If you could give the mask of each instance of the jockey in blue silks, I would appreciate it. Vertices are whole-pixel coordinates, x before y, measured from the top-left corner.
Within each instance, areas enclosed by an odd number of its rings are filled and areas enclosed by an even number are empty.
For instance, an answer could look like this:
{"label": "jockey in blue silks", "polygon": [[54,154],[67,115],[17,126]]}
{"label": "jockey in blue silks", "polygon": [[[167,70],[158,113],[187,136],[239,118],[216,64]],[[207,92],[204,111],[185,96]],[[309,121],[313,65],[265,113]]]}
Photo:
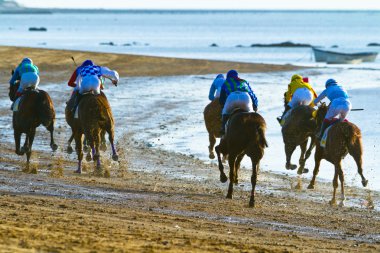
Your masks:
{"label": "jockey in blue silks", "polygon": [[238,77],[238,72],[235,70],[230,70],[227,74],[226,80],[223,84],[221,91],[219,101],[223,108],[222,113],[222,123],[221,134],[223,135],[225,132],[225,124],[227,123],[229,116],[233,111],[234,109],[238,108],[243,110],[249,112],[257,111],[258,107],[258,100],[247,81]]}
{"label": "jockey in blue silks", "polygon": [[348,93],[343,87],[338,84],[336,80],[332,79],[328,79],[325,84],[326,89],[314,100],[314,104],[319,103],[323,98],[327,97],[331,102],[331,103],[327,112],[324,120],[322,124],[320,132],[317,136],[317,138],[321,139],[326,128],[333,122],[333,118],[339,115],[339,121],[344,121],[352,107],[351,103],[348,98]]}
{"label": "jockey in blue silks", "polygon": [[224,75],[222,74],[218,74],[214,80],[210,88],[209,95],[209,100],[213,101],[215,98],[219,98],[220,96],[221,88],[223,84],[225,81]]}

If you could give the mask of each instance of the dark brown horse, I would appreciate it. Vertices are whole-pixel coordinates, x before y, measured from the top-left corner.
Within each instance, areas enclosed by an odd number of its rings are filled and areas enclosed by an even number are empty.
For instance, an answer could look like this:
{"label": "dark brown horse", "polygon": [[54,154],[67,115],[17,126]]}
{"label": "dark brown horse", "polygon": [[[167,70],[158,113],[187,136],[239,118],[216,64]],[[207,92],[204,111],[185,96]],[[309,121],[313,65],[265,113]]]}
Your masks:
{"label": "dark brown horse", "polygon": [[221,114],[222,116],[222,108],[220,104],[218,99],[215,99],[209,103],[205,108],[203,113],[204,115],[204,119],[206,128],[208,132],[209,138],[209,147],[208,145],[209,152],[209,156],[210,160],[215,158],[214,151],[214,147],[216,142],[216,138],[220,138],[221,136],[220,132],[222,121]]}
{"label": "dark brown horse", "polygon": [[[329,204],[336,205],[336,190],[338,186],[338,176],[341,184],[341,201],[340,205],[344,205],[345,198],[344,191],[344,176],[341,162],[348,153],[353,157],[357,165],[359,175],[361,176],[363,186],[366,187],[369,181],[363,176],[362,161],[362,142],[361,131],[355,124],[348,122],[338,122],[331,126],[327,136],[325,148],[321,147],[318,140],[316,144],[315,161],[315,165],[313,173],[313,177],[307,189],[314,189],[315,180],[318,173],[321,160],[325,159],[330,162],[335,166],[335,172],[333,180],[333,197]],[[319,131],[328,109],[329,108],[323,103],[318,109],[316,116],[317,126]]]}
{"label": "dark brown horse", "polygon": [[[297,165],[291,164],[291,157],[297,146],[300,146],[301,150],[301,153],[299,161],[299,167],[297,173],[300,174],[309,172],[305,167],[306,160],[310,157],[314,144],[316,125],[315,120],[312,115],[315,110],[309,106],[301,105],[296,107],[289,112],[289,116],[287,117],[283,126],[282,127],[282,133],[283,141],[285,145],[286,161],[285,167],[289,170],[293,170],[297,168]],[[307,150],[307,146],[309,138],[311,138],[310,147]]]}
{"label": "dark brown horse", "polygon": [[107,131],[112,150],[112,159],[117,162],[118,158],[114,143],[114,121],[111,108],[106,97],[102,94],[98,95],[90,94],[85,94],[82,98],[78,106],[80,127],[81,131],[77,131],[74,135],[78,157],[78,168],[77,172],[81,174],[81,162],[83,157],[82,144],[82,134],[84,133],[85,137],[90,144],[93,160],[97,162],[97,168],[101,167],[99,149],[102,130]]}
{"label": "dark brown horse", "polygon": [[[26,154],[27,158],[27,162],[29,165],[32,150],[32,146],[35,136],[36,128],[42,124],[50,133],[50,146],[53,151],[56,151],[58,147],[55,143],[53,134],[54,130],[55,112],[53,103],[47,92],[30,88],[24,91],[17,111],[13,113],[13,126],[16,149],[15,151],[17,155],[22,155]],[[16,92],[20,84],[10,85],[9,97],[12,101],[16,101]],[[24,145],[20,149],[21,135],[26,134]]]}
{"label": "dark brown horse", "polygon": [[250,157],[252,164],[252,174],[251,179],[252,189],[249,204],[250,207],[254,207],[255,203],[255,189],[259,167],[259,163],[264,154],[264,148],[268,146],[265,137],[266,122],[258,113],[251,113],[239,111],[232,114],[227,126],[227,131],[225,135],[221,140],[219,145],[215,147],[218,159],[220,174],[220,181],[224,183],[228,179],[225,173],[220,154],[227,155],[230,169],[230,179],[228,192],[226,197],[232,199],[233,189],[233,183],[237,184],[238,180],[238,169],[239,171],[241,161],[245,155]]}

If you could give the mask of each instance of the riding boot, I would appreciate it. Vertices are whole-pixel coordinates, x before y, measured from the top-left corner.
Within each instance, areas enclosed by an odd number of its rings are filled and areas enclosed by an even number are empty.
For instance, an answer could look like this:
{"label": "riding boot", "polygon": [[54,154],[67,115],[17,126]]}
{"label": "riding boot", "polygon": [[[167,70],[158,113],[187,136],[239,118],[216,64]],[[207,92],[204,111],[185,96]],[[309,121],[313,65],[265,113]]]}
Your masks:
{"label": "riding boot", "polygon": [[322,139],[324,132],[326,129],[330,124],[328,121],[324,120],[321,127],[320,131],[316,136],[317,139],[320,140]]}
{"label": "riding boot", "polygon": [[224,135],[225,133],[225,127],[227,122],[229,118],[229,114],[223,114],[222,117],[222,124],[220,132],[221,135]]}
{"label": "riding boot", "polygon": [[79,92],[76,94],[74,105],[72,109],[72,111],[74,114],[76,110],[82,97],[82,93],[81,95]]}
{"label": "riding boot", "polygon": [[292,108],[288,105],[287,106],[286,104],[285,109],[281,117],[277,117],[277,119],[281,126],[281,123],[285,114]]}

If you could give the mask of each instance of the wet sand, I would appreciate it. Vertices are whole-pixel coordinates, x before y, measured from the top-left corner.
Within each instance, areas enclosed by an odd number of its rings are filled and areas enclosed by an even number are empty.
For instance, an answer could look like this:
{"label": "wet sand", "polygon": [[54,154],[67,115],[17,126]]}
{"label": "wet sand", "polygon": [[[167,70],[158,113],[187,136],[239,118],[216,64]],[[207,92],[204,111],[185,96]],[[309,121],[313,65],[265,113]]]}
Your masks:
{"label": "wet sand", "polygon": [[[117,125],[119,162],[110,161],[109,150],[103,155],[104,171],[94,172],[92,163],[85,163],[86,171],[82,176],[73,173],[76,167],[75,155],[65,154],[65,145],[70,133],[62,118],[57,118],[55,138],[60,147],[56,154],[47,150],[47,132],[39,127],[34,146],[31,169],[25,170],[25,157],[17,157],[14,153],[14,145],[11,141],[10,123],[1,130],[0,159],[0,251],[17,252],[41,251],[48,252],[236,252],[378,252],[380,248],[380,214],[371,207],[373,199],[380,199],[377,192],[371,194],[362,188],[346,187],[347,197],[361,200],[357,207],[331,207],[328,203],[332,190],[331,183],[318,182],[317,190],[310,191],[305,189],[307,182],[302,182],[303,188],[299,190],[295,189],[295,180],[288,177],[261,171],[258,182],[255,208],[248,208],[250,170],[240,170],[240,181],[234,192],[234,200],[225,199],[227,185],[219,182],[218,168],[213,164],[207,164],[192,156],[167,151],[153,146],[142,138],[141,132],[148,132],[158,138],[171,127],[175,126],[178,119],[162,122],[162,118],[151,116],[158,111],[166,111],[186,106],[182,103],[167,103],[163,100],[154,104],[157,110],[153,112],[137,106],[131,109],[133,118],[122,119],[118,117],[119,108],[114,108]],[[66,87],[51,94],[60,116],[69,92]],[[56,66],[44,74],[51,77],[51,82],[63,82],[67,77],[62,74],[64,70]],[[185,75],[198,74],[189,70],[198,66],[188,66]],[[1,115],[11,114],[6,106],[2,106]],[[154,132],[149,132],[152,125],[163,126]],[[5,83],[1,101],[6,103]],[[172,66],[172,73],[162,75],[176,75],[176,68]],[[128,85],[128,79],[123,79],[120,85]],[[55,51],[43,51],[48,62],[48,54]],[[72,52],[62,52],[56,54],[67,53],[68,58]],[[57,90],[56,86],[47,89]]]}

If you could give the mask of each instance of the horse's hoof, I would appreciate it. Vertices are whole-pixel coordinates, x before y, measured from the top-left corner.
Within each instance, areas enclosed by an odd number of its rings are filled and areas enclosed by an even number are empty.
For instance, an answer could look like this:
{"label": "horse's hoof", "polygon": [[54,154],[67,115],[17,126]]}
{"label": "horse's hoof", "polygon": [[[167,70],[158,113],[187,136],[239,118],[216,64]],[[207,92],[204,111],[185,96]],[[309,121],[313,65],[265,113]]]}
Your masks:
{"label": "horse's hoof", "polygon": [[25,147],[22,147],[20,151],[20,152],[22,155],[29,152],[29,148]]}
{"label": "horse's hoof", "polygon": [[300,167],[297,172],[298,175],[301,175],[309,172],[309,169]]}
{"label": "horse's hoof", "polygon": [[107,145],[105,144],[101,144],[100,146],[100,150],[104,152],[107,150]]}
{"label": "horse's hoof", "polygon": [[341,201],[339,204],[340,207],[344,207],[345,205],[345,201]]}
{"label": "horse's hoof", "polygon": [[58,145],[54,143],[54,144],[51,145],[52,151],[56,151],[58,149]]}
{"label": "horse's hoof", "polygon": [[70,146],[68,146],[66,151],[67,151],[68,154],[72,154],[73,152],[73,148]]}
{"label": "horse's hoof", "polygon": [[235,180],[234,183],[236,185],[238,185],[238,180]]}
{"label": "horse's hoof", "polygon": [[210,159],[214,159],[215,157],[216,156],[212,153],[210,153],[209,156]]}
{"label": "horse's hoof", "polygon": [[21,151],[17,151],[16,149],[15,153],[20,156],[21,156],[25,154]]}
{"label": "horse's hoof", "polygon": [[255,205],[255,201],[254,200],[250,200],[249,205],[250,208],[253,208]]}
{"label": "horse's hoof", "polygon": [[83,148],[84,153],[85,152],[88,152],[89,151],[89,147],[85,145]]}
{"label": "horse's hoof", "polygon": [[118,161],[118,156],[119,155],[116,154],[112,155],[113,162],[114,161]]}
{"label": "horse's hoof", "polygon": [[315,189],[314,184],[309,184],[307,188],[308,189]]}
{"label": "horse's hoof", "polygon": [[227,194],[226,198],[228,199],[232,199],[232,194]]}
{"label": "horse's hoof", "polygon": [[362,183],[363,187],[366,187],[368,183],[368,180],[363,180]]}
{"label": "horse's hoof", "polygon": [[88,162],[92,161],[92,157],[90,153],[87,153],[86,158],[87,163]]}
{"label": "horse's hoof", "polygon": [[228,178],[227,177],[225,174],[221,174],[220,177],[220,181],[223,183],[227,182]]}
{"label": "horse's hoof", "polygon": [[297,165],[291,164],[286,164],[286,169],[289,170],[293,170],[297,169]]}
{"label": "horse's hoof", "polygon": [[73,173],[82,174],[82,170],[78,168],[78,169]]}
{"label": "horse's hoof", "polygon": [[329,201],[330,206],[336,206],[336,201],[337,200],[333,199]]}

